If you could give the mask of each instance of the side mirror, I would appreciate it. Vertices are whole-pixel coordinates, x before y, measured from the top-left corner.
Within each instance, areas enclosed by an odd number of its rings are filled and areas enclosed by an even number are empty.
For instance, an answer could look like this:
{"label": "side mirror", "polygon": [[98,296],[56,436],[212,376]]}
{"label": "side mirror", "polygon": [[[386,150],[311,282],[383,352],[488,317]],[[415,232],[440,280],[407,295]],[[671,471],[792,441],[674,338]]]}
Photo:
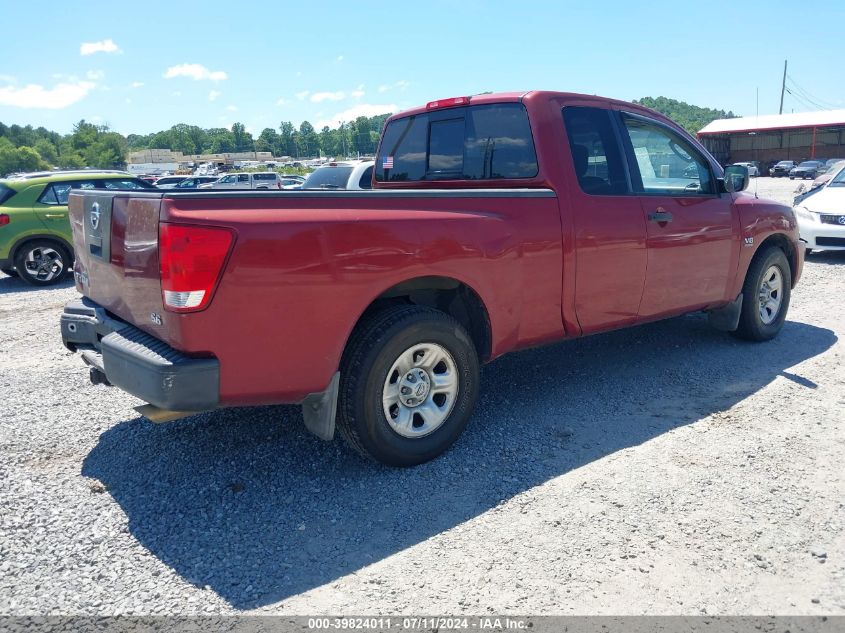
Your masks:
{"label": "side mirror", "polygon": [[737,192],[745,190],[749,183],[749,172],[747,167],[738,165],[731,165],[725,168],[724,184],[726,192]]}

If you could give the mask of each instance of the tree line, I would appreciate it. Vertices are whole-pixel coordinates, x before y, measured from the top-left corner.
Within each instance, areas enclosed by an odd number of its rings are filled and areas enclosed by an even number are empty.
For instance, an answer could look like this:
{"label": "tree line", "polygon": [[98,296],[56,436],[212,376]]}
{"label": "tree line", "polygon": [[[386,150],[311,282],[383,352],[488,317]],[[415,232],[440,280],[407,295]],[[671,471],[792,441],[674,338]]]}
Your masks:
{"label": "tree line", "polygon": [[125,137],[103,125],[96,125],[83,120],[74,125],[72,133],[64,135],[39,127],[0,124],[0,175],[53,168],[74,169],[85,167],[119,169],[126,165],[128,152],[146,149],[168,149],[188,155],[197,154],[242,152],[270,152],[275,156],[289,156],[297,158],[309,158],[321,155],[343,157],[375,153],[382,126],[389,113],[370,117],[361,117],[332,129],[327,126],[318,131],[306,120],[297,128],[289,121],[281,122],[279,129],[265,128],[255,139],[242,123],[235,123],[229,128],[204,128],[187,124],[177,124],[169,129],[145,135],[131,134]]}
{"label": "tree line", "polygon": [[[124,168],[129,152],[144,149],[168,149],[188,155],[197,154],[242,152],[270,152],[275,156],[290,156],[296,158],[310,158],[318,155],[340,157],[374,154],[387,113],[370,117],[361,116],[336,128],[324,127],[318,132],[309,121],[303,121],[298,128],[288,121],[282,121],[278,129],[266,128],[255,138],[242,123],[235,123],[229,128],[206,128],[182,123],[165,130],[145,135],[131,134],[125,137],[103,125],[98,125],[82,120],[73,126],[72,133],[64,135],[39,127],[0,124],[0,175],[55,167],[69,169],[86,167],[101,168]],[[633,101],[656,110],[671,118],[693,134],[715,119],[736,117],[733,112],[696,106],[662,96],[657,98],[647,97]]]}

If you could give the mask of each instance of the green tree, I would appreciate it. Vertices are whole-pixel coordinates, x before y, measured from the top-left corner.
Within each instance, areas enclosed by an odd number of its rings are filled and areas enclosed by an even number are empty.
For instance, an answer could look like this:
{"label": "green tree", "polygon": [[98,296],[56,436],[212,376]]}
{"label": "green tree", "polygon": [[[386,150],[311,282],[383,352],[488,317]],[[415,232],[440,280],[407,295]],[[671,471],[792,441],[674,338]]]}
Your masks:
{"label": "green tree", "polygon": [[297,139],[299,154],[304,157],[313,157],[318,155],[320,150],[319,138],[312,125],[307,121],[303,121],[300,126],[298,139]]}
{"label": "green tree", "polygon": [[695,134],[712,121],[727,118],[733,118],[737,116],[731,111],[726,111],[691,105],[681,101],[660,96],[656,98],[650,97],[644,97],[633,102],[655,110],[668,117],[680,125],[691,134]]}
{"label": "green tree", "polygon": [[51,165],[58,165],[59,162],[58,157],[58,151],[55,145],[45,138],[41,138],[35,142],[34,148],[38,153],[43,161]]}

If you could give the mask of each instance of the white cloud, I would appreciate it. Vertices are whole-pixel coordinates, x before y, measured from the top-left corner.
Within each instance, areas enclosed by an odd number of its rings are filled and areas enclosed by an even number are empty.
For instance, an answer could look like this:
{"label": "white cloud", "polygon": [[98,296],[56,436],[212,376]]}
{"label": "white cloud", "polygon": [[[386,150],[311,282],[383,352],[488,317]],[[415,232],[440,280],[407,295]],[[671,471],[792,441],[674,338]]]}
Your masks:
{"label": "white cloud", "polygon": [[398,110],[398,106],[394,104],[358,104],[348,109],[338,113],[330,118],[319,120],[313,124],[315,129],[319,130],[326,126],[332,127],[336,127],[342,122],[348,122],[353,120],[360,116],[365,116],[369,117],[377,115],[395,112]]}
{"label": "white cloud", "polygon": [[364,84],[359,84],[359,85],[356,90],[355,90],[350,93],[352,97],[357,99],[363,97],[365,93],[364,92]]}
{"label": "white cloud", "polygon": [[222,93],[218,91],[214,90],[211,90],[208,95],[209,102],[210,101],[215,101]]}
{"label": "white cloud", "polygon": [[174,91],[172,94],[172,96],[177,97],[181,97],[182,94],[181,91]]}
{"label": "white cloud", "polygon": [[325,101],[339,101],[344,99],[346,95],[343,91],[339,91],[335,92],[321,92],[315,93],[311,95],[310,100],[315,103],[319,103]]}
{"label": "white cloud", "polygon": [[200,64],[191,64],[187,63],[167,68],[162,77],[169,79],[177,77],[187,77],[196,81],[201,80],[222,81],[228,78],[227,74],[223,71],[212,71]]}
{"label": "white cloud", "polygon": [[100,70],[90,70],[86,72],[86,78],[90,80],[95,81],[102,79],[105,75],[104,71]]}
{"label": "white cloud", "polygon": [[295,95],[298,100],[304,100],[310,93],[311,92],[307,90],[296,93]]}
{"label": "white cloud", "polygon": [[89,81],[62,82],[50,88],[35,84],[29,84],[23,87],[7,86],[0,88],[0,105],[4,105],[23,108],[63,109],[81,100],[92,90],[96,87],[95,83]]}
{"label": "white cloud", "polygon": [[131,99],[127,97],[125,100],[126,105],[127,104],[131,104],[132,102],[132,100]]}
{"label": "white cloud", "polygon": [[386,84],[378,86],[378,91],[381,93],[394,89],[405,90],[411,83],[405,80],[404,80],[400,80],[392,84]]}
{"label": "white cloud", "polygon": [[139,81],[135,81],[130,84],[130,88],[136,89],[144,86],[144,83]]}
{"label": "white cloud", "polygon": [[339,55],[336,60],[338,62],[339,62],[343,61],[344,57],[343,55]]}
{"label": "white cloud", "polygon": [[226,107],[226,110],[231,112],[235,112],[239,109],[237,107],[233,105],[230,105]]}
{"label": "white cloud", "polygon": [[17,78],[13,76],[9,75],[0,74],[0,82],[9,83],[15,83],[17,82]]}
{"label": "white cloud", "polygon": [[106,39],[101,41],[82,43],[80,47],[80,55],[86,56],[100,52],[107,53],[118,53],[122,52],[112,39]]}
{"label": "white cloud", "polygon": [[289,103],[286,99],[282,98],[279,98],[276,103],[277,106],[283,106],[288,104]]}

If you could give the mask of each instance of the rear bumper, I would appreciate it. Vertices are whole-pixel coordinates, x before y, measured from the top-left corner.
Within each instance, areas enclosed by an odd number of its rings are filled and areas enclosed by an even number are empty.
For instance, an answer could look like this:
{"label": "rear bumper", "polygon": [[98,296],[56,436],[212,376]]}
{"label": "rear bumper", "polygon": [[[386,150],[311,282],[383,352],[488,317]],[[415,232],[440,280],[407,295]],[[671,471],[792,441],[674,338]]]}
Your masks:
{"label": "rear bumper", "polygon": [[196,358],[187,356],[151,335],[126,322],[109,315],[103,307],[86,298],[81,298],[67,304],[61,317],[61,332],[64,345],[72,351],[81,351],[84,362],[104,374],[109,383],[159,408],[177,411],[199,411],[213,409],[219,405],[219,360],[212,358]]}

